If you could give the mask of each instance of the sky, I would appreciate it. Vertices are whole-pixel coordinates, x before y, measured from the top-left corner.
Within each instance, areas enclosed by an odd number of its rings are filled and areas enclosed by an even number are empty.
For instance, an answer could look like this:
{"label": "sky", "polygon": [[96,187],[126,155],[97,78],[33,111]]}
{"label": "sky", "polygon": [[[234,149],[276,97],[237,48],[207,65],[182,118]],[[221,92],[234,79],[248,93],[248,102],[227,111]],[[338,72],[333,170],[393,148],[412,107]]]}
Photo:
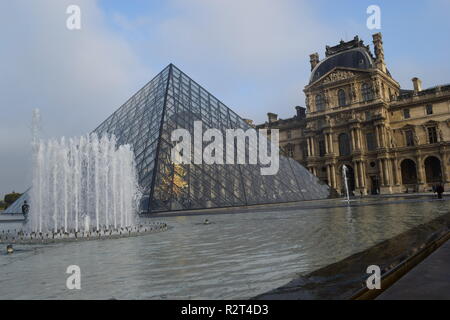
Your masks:
{"label": "sky", "polygon": [[[282,118],[293,117],[296,105],[304,105],[303,87],[307,84],[310,73],[309,54],[316,52],[323,58],[326,45],[335,45],[341,40],[351,40],[356,34],[372,47],[372,33],[383,32],[386,64],[394,78],[406,89],[412,88],[411,79],[416,76],[422,79],[424,88],[450,82],[449,42],[450,20],[450,0],[396,1],[334,0],[153,0],[19,0],[11,1],[1,0],[0,5],[0,197],[11,191],[22,192],[31,185],[31,159],[30,132],[32,109],[40,108],[44,138],[77,136],[90,132],[168,64],[173,63],[244,118],[252,119],[257,123],[265,122],[267,112],[275,112]],[[369,30],[366,25],[367,9],[371,5],[378,5],[381,10],[381,30]],[[81,30],[69,30],[65,24],[70,15],[66,13],[68,5],[78,5],[81,11]]]}

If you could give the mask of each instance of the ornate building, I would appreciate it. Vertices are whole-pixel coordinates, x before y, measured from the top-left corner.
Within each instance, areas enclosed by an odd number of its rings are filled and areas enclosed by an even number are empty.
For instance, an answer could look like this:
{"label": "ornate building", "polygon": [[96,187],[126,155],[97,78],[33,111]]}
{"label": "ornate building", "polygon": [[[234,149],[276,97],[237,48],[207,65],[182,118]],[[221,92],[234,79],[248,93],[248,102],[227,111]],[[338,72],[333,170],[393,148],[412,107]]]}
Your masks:
{"label": "ornate building", "polygon": [[412,78],[414,90],[402,90],[399,84],[391,75],[385,63],[382,36],[379,32],[373,35],[374,55],[357,36],[350,42],[343,42],[333,47],[327,46],[324,60],[320,60],[317,53],[310,55],[311,71],[310,83],[304,88],[306,99],[306,108],[296,107],[298,113],[293,118],[282,120],[276,114],[268,113],[268,122],[257,127],[280,129],[280,144],[288,155],[299,161],[318,177],[340,192],[343,190],[342,168],[344,164],[348,167],[349,185],[355,194],[384,194],[427,191],[437,184],[450,182],[449,152],[450,142],[450,85],[440,86],[422,90],[420,78]]}

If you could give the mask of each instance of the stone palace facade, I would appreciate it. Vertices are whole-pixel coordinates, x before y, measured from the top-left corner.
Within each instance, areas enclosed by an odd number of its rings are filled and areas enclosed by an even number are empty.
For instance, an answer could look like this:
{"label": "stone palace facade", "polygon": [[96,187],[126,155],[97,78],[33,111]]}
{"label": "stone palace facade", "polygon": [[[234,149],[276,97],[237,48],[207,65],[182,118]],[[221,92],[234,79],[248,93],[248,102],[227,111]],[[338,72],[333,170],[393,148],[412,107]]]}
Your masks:
{"label": "stone palace facade", "polygon": [[317,53],[310,55],[311,71],[310,83],[304,88],[306,99],[306,108],[296,107],[297,115],[289,119],[278,119],[277,114],[269,113],[267,122],[256,127],[280,130],[280,143],[285,153],[300,162],[314,174],[339,192],[343,191],[342,165],[348,166],[349,185],[355,195],[365,194],[385,194],[428,191],[438,184],[443,184],[447,191],[450,180],[450,85],[438,86],[423,90],[419,78],[412,78],[414,90],[403,90],[398,83],[391,75],[386,65],[381,33],[373,34],[374,54],[357,36],[350,42],[341,41],[338,45],[331,47],[327,46],[324,59],[320,60]]}

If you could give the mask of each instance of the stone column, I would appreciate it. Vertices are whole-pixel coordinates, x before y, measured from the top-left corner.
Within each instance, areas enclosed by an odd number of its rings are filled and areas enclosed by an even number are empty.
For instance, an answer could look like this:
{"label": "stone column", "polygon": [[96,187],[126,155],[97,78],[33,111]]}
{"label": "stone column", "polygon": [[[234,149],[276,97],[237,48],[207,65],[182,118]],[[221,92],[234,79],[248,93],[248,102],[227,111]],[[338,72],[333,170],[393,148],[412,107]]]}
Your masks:
{"label": "stone column", "polygon": [[400,183],[398,173],[396,161],[395,159],[391,159],[391,166],[392,170],[393,184],[397,186],[401,184]]}
{"label": "stone column", "polygon": [[311,142],[310,137],[307,137],[307,142],[308,156],[312,156]]}
{"label": "stone column", "polygon": [[330,153],[333,153],[334,151],[333,144],[333,140],[332,133],[330,133],[328,134],[329,142],[329,149]]}
{"label": "stone column", "polygon": [[401,175],[401,169],[399,168],[399,164],[394,158],[393,162],[394,160],[395,171],[397,180],[397,184],[400,185],[402,184]]}
{"label": "stone column", "polygon": [[360,129],[358,129],[357,132],[358,132],[359,148],[361,151],[365,148],[362,146],[364,146],[362,134],[362,130]]}
{"label": "stone column", "polygon": [[385,147],[384,130],[384,126],[382,125],[380,125],[378,130],[379,134],[380,147],[384,148]]}
{"label": "stone column", "polygon": [[357,144],[355,132],[355,129],[351,129],[351,133],[352,147],[352,151],[355,151],[357,148]]}
{"label": "stone column", "polygon": [[381,146],[381,144],[379,134],[379,128],[377,124],[375,127],[375,133],[377,148],[380,148]]}
{"label": "stone column", "polygon": [[330,165],[327,165],[326,170],[327,168],[327,174],[328,184],[331,188],[332,187],[332,183],[331,170]]}
{"label": "stone column", "polygon": [[333,163],[331,166],[331,170],[332,186],[333,188],[337,189],[337,181],[335,169],[335,165]]}
{"label": "stone column", "polygon": [[421,156],[419,156],[418,158],[417,156],[417,161],[416,166],[418,182],[420,184],[424,184],[425,182],[425,176],[423,163],[422,159],[423,160]]}
{"label": "stone column", "polygon": [[329,144],[328,133],[325,133],[324,135],[325,149],[325,153],[327,154],[331,153],[329,151]]}
{"label": "stone column", "polygon": [[358,166],[360,179],[360,187],[363,188],[365,187],[365,178],[363,170],[363,162],[358,162]]}
{"label": "stone column", "polygon": [[449,180],[448,174],[446,169],[447,167],[448,156],[447,155],[446,150],[444,150],[444,151],[441,155],[441,165],[442,179],[444,183],[447,183]]}
{"label": "stone column", "polygon": [[385,185],[384,172],[383,168],[383,164],[382,159],[378,159],[378,163],[380,179],[380,183],[383,187]]}
{"label": "stone column", "polygon": [[391,184],[390,181],[389,171],[388,166],[388,159],[383,159],[384,176],[385,178],[385,185],[388,186]]}
{"label": "stone column", "polygon": [[354,174],[355,188],[358,189],[360,188],[359,178],[358,169],[358,162],[356,161],[352,163],[354,164],[353,168],[354,166]]}
{"label": "stone column", "polygon": [[362,185],[365,189],[367,187],[366,178],[367,180],[365,167],[365,163],[363,160],[360,165],[361,169],[362,179]]}
{"label": "stone column", "polygon": [[387,148],[389,144],[389,142],[387,130],[386,126],[383,125],[383,138],[384,146]]}
{"label": "stone column", "polygon": [[392,159],[388,159],[387,162],[389,170],[390,181],[390,185],[393,186],[395,185],[395,178],[393,166],[392,161],[393,161]]}
{"label": "stone column", "polygon": [[353,129],[355,141],[355,150],[359,150],[360,148],[359,144],[360,144],[359,142],[358,129],[356,128]]}

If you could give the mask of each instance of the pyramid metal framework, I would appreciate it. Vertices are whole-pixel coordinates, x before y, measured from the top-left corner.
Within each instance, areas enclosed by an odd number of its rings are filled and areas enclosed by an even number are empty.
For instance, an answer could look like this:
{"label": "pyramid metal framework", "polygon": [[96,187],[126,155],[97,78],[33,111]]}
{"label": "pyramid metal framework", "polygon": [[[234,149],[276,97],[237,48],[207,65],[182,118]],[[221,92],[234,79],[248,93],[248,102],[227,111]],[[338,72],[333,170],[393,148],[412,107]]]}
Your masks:
{"label": "pyramid metal framework", "polygon": [[145,195],[141,205],[141,212],[146,213],[165,211],[225,207],[286,202],[327,198],[330,192],[329,188],[293,159],[280,156],[279,170],[276,175],[261,176],[260,165],[240,164],[199,164],[174,164],[171,160],[171,151],[173,144],[170,139],[173,130],[179,128],[187,129],[193,135],[194,121],[202,121],[204,129],[212,128],[222,130],[239,128],[246,130],[251,127],[239,116],[172,64],[170,64],[153,79],[134,95],[95,130],[98,135],[115,134],[119,144],[130,144],[134,147],[139,183]]}

